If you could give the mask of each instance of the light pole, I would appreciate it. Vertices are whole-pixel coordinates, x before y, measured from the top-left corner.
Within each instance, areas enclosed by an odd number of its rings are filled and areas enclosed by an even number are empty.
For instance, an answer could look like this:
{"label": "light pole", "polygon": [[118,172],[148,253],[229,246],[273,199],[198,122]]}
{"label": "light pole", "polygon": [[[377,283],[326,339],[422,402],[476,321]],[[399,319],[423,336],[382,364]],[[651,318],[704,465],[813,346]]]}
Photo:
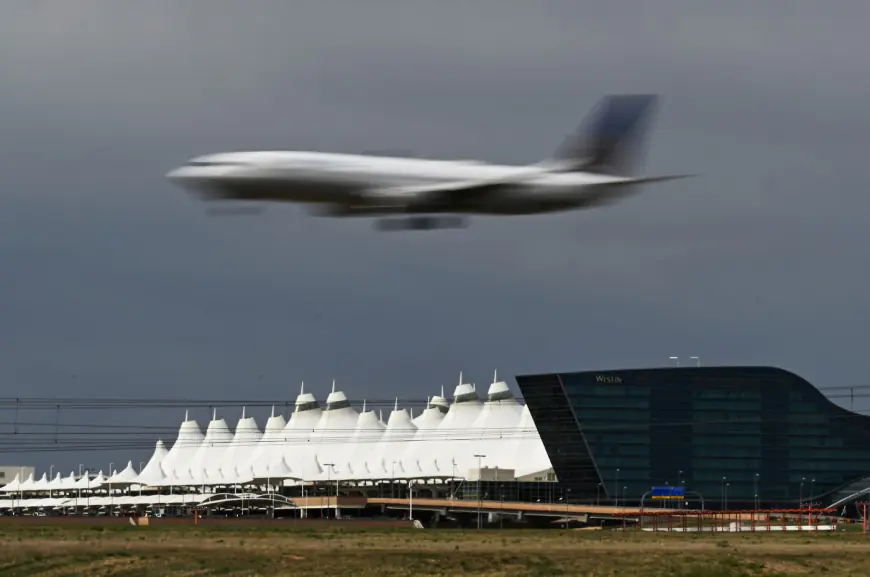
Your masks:
{"label": "light pole", "polygon": [[755,501],[755,508],[757,511],[760,507],[760,502],[758,493],[758,489],[759,473],[756,473],[755,476],[754,480],[755,486],[754,485]]}
{"label": "light pole", "polygon": [[326,499],[327,500],[326,507],[326,515],[329,519],[328,513],[330,504],[329,487],[330,489],[331,472],[333,463],[323,463],[323,467],[327,467],[327,476]]}
{"label": "light pole", "polygon": [[[49,478],[49,482],[51,483],[52,479],[53,471],[54,464],[50,465]],[[50,484],[49,486],[49,498],[53,497],[52,496],[52,492]]]}
{"label": "light pole", "polygon": [[[143,469],[144,462],[139,462],[139,473],[140,477]],[[139,487],[139,495],[141,498],[142,489],[142,485],[140,482]]]}
{"label": "light pole", "polygon": [[408,483],[409,495],[409,520],[413,520],[413,488],[412,490],[413,481],[409,479]]}
{"label": "light pole", "polygon": [[111,479],[114,475],[113,468],[113,462],[110,462],[109,473],[110,474],[109,481],[110,479],[109,485],[110,503],[109,512],[109,516],[112,516],[113,502],[113,496]]}
{"label": "light pole", "polygon": [[809,497],[810,500],[809,507],[811,510],[813,506],[813,504],[814,486],[815,480],[813,477],[811,480],[811,489]]}
{"label": "light pole", "polygon": [[601,483],[599,482],[597,486],[596,506],[600,506],[600,497]]}
{"label": "light pole", "polygon": [[676,366],[679,367],[680,367],[679,357],[675,356],[671,356],[670,355],[669,360],[674,361],[676,362]]}
{"label": "light pole", "polygon": [[678,502],[678,508],[682,510],[685,497],[685,493],[684,480],[682,479],[683,471],[679,469],[678,474],[678,485],[682,490],[682,494],[680,499]]}
{"label": "light pole", "polygon": [[478,470],[477,489],[478,509],[477,513],[478,527],[479,530],[481,527],[481,506],[482,506],[480,489],[481,473],[482,468],[481,465],[481,459],[487,456],[480,454],[473,455],[478,459]]}
{"label": "light pole", "polygon": [[565,529],[568,529],[569,523],[569,507],[570,493],[571,489],[567,487],[566,491],[565,502]]}
{"label": "light pole", "polygon": [[615,502],[614,507],[618,507],[618,501],[619,491],[618,487],[619,475],[620,470],[618,467],[615,472],[614,491]]}
{"label": "light pole", "polygon": [[700,358],[697,356],[691,356],[690,358],[691,360],[695,360],[696,364],[696,367],[700,367]]}
{"label": "light pole", "polygon": [[800,485],[799,500],[799,509],[801,509],[803,505],[803,490],[805,479],[806,478],[802,477]]}
{"label": "light pole", "polygon": [[724,475],[721,482],[721,499],[720,504],[723,511],[727,510],[727,501],[725,491],[725,486],[726,478]]}

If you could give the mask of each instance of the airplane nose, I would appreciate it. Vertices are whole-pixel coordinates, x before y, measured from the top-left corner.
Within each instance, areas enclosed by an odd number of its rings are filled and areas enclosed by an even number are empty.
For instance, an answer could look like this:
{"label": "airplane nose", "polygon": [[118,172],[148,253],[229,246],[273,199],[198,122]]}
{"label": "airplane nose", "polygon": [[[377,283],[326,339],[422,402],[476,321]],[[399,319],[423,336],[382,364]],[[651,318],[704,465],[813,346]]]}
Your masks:
{"label": "airplane nose", "polygon": [[170,180],[177,182],[182,181],[186,178],[189,178],[189,171],[187,171],[185,167],[180,167],[172,170],[166,173],[165,177]]}

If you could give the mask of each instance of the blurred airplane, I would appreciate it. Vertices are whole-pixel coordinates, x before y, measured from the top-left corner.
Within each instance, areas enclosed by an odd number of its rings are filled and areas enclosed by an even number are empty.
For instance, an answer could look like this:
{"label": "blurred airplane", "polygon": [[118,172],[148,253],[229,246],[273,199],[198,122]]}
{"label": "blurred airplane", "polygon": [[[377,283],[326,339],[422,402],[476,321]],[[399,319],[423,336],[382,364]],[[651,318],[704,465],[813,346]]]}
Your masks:
{"label": "blurred airplane", "polygon": [[365,216],[384,217],[374,223],[381,230],[413,230],[462,227],[467,215],[529,215],[595,207],[611,203],[637,191],[644,184],[683,178],[690,175],[636,177],[630,175],[657,99],[655,95],[612,95],[604,97],[579,129],[562,143],[550,159],[526,166],[498,165],[469,160],[451,161],[386,156],[287,151],[234,152],[201,156],[166,174],[169,179],[208,200],[233,201],[289,202],[307,205],[315,214],[337,217]]}

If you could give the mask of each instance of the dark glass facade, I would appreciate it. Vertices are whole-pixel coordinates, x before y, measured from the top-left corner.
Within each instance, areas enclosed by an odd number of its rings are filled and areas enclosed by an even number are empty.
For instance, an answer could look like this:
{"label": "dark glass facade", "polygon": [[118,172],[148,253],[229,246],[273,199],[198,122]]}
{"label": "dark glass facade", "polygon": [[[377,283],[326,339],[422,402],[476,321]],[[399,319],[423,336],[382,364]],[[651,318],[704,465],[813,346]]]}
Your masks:
{"label": "dark glass facade", "polygon": [[832,403],[813,385],[793,373],[774,367],[702,367],[583,372],[518,376],[517,381],[532,414],[561,486],[576,499],[594,500],[597,495],[606,495],[607,500],[637,504],[653,486],[683,485],[691,502],[703,499],[707,508],[791,507],[829,505],[851,484],[870,475],[870,417],[855,414]]}

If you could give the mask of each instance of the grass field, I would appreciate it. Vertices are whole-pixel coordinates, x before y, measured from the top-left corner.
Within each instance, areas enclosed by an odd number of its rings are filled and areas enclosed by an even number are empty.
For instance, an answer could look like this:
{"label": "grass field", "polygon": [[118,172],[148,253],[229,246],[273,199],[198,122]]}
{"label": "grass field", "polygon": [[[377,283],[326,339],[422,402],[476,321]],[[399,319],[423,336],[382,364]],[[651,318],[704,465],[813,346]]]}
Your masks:
{"label": "grass field", "polygon": [[855,532],[817,535],[779,534],[660,535],[613,532],[506,530],[474,531],[382,528],[275,526],[153,526],[149,527],[69,525],[60,526],[5,523],[0,526],[0,575],[20,576],[103,575],[282,575],[330,577],[337,576],[556,576],[669,576],[686,577],[870,575],[870,537]]}

